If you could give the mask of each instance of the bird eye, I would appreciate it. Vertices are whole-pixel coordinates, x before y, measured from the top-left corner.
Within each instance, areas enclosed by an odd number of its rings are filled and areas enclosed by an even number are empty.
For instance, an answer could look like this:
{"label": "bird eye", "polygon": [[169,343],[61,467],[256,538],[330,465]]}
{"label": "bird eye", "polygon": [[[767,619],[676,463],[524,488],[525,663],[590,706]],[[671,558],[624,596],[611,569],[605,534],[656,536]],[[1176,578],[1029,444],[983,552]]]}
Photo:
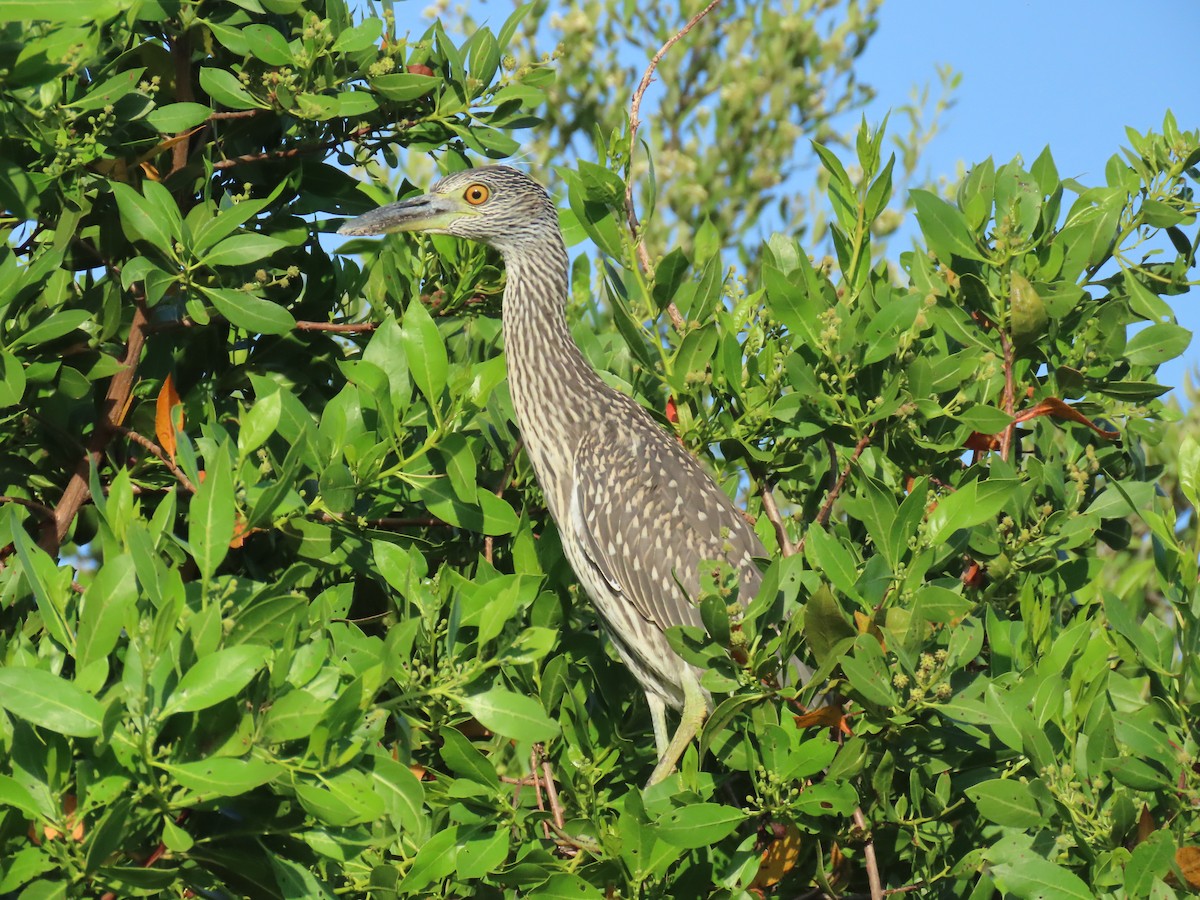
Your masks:
{"label": "bird eye", "polygon": [[469,186],[464,193],[464,199],[470,204],[476,206],[481,205],[489,199],[490,193],[488,188],[484,184],[477,183]]}

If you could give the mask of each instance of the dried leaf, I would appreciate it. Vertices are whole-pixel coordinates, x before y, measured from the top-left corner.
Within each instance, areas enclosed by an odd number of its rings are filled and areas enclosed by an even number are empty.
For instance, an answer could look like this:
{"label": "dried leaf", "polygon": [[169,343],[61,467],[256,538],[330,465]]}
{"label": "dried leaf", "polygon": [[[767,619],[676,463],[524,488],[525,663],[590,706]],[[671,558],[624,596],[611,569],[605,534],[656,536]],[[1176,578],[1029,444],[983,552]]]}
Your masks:
{"label": "dried leaf", "polygon": [[1157,827],[1147,805],[1144,805],[1138,821],[1137,835],[1134,842],[1134,846],[1143,842],[1155,831]]}
{"label": "dried leaf", "polygon": [[181,407],[177,423],[173,414],[174,408],[181,405],[181,400],[173,384],[172,376],[168,374],[164,381],[156,402],[155,430],[159,444],[174,463],[176,452],[176,431],[183,428],[183,412]]}
{"label": "dried leaf", "polygon": [[1194,846],[1184,846],[1176,850],[1175,860],[1189,888],[1194,889],[1200,889],[1200,847]]}
{"label": "dried leaf", "polygon": [[818,708],[794,717],[795,724],[800,728],[816,726],[825,727],[834,727],[849,733],[842,708],[836,704]]}
{"label": "dried leaf", "polygon": [[1048,416],[1070,420],[1089,427],[1099,435],[1110,440],[1117,440],[1120,436],[1119,431],[1110,431],[1103,429],[1096,425],[1088,418],[1060,399],[1052,397],[1041,401],[1033,407],[1017,414],[1014,419],[1014,424],[1021,423],[1040,416]]}
{"label": "dried leaf", "polygon": [[769,888],[780,882],[785,875],[795,867],[799,859],[802,843],[802,834],[794,824],[788,823],[782,836],[771,842],[763,852],[760,867],[751,885],[751,889]]}

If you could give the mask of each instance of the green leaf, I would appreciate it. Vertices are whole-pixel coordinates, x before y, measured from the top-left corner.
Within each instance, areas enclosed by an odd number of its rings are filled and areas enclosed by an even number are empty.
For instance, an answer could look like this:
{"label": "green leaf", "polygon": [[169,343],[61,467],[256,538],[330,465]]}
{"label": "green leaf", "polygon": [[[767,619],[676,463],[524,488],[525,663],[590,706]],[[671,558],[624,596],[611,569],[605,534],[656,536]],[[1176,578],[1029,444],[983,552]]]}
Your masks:
{"label": "green leaf", "polygon": [[158,107],[147,114],[147,121],[158,131],[165,134],[174,134],[185,131],[206,121],[213,111],[209,106],[192,102],[177,102]]}
{"label": "green leaf", "polygon": [[844,656],[841,661],[841,667],[852,688],[867,701],[880,707],[887,708],[894,706],[897,702],[892,683],[892,676],[877,638],[870,634],[860,634],[855,640],[852,651],[852,655]]}
{"label": "green leaf", "polygon": [[235,506],[229,456],[223,449],[218,447],[207,462],[206,473],[191,501],[188,537],[193,556],[205,581],[209,581],[227,554],[234,530]]}
{"label": "green leaf", "polygon": [[243,27],[243,33],[248,40],[248,46],[252,55],[271,66],[291,66],[294,62],[292,53],[286,40],[277,30],[268,25],[260,24],[251,24]]}
{"label": "green leaf", "polygon": [[71,651],[75,650],[75,635],[66,616],[62,582],[54,561],[47,553],[31,541],[22,524],[15,505],[9,504],[8,509],[8,528],[26,580],[29,584],[46,630],[62,646]]}
{"label": "green leaf", "polygon": [[377,18],[369,18],[354,27],[343,30],[337,37],[332,48],[334,53],[354,54],[368,49],[381,39],[383,22]]}
{"label": "green leaf", "polygon": [[[83,668],[97,660],[107,657],[113,650],[124,625],[127,612],[136,599],[137,587],[132,558],[128,556],[113,556],[105,561],[84,593],[77,638],[76,657],[78,667]],[[147,577],[156,577],[149,572]]]}
{"label": "green leaf", "polygon": [[1030,828],[1043,822],[1045,818],[1037,802],[1031,794],[1029,786],[1010,779],[994,779],[978,783],[966,789],[965,793],[976,805],[980,814],[985,818],[999,825],[1021,828]]}
{"label": "green leaf", "polygon": [[375,793],[381,797],[386,811],[396,828],[408,831],[418,831],[418,825],[426,816],[424,809],[424,789],[421,783],[409,768],[386,756],[375,755],[370,758],[370,772]]}
{"label": "green leaf", "polygon": [[909,193],[916,211],[916,217],[930,249],[944,262],[949,264],[953,256],[985,263],[986,258],[979,250],[963,213],[956,207],[929,191],[915,188]]}
{"label": "green leaf", "polygon": [[201,67],[199,77],[200,87],[213,100],[231,110],[244,110],[257,108],[269,109],[270,105],[252,96],[242,85],[236,76],[227,70],[213,67]]}
{"label": "green leaf", "polygon": [[282,410],[282,397],[280,392],[275,392],[258,398],[250,408],[243,413],[238,434],[238,443],[239,453],[243,458],[261,446],[274,432],[279,422]]}
{"label": "green leaf", "polygon": [[200,287],[218,312],[233,324],[253,334],[286,334],[295,328],[295,319],[289,311],[280,305],[247,292],[221,288]]}
{"label": "green leaf", "polygon": [[1038,855],[1031,848],[1005,853],[998,862],[993,855],[997,848],[993,847],[985,855],[994,861],[993,872],[996,883],[1009,896],[1023,900],[1094,900],[1095,894],[1078,876],[1064,868]]}
{"label": "green leaf", "polygon": [[13,778],[7,775],[0,774],[0,806],[18,809],[31,818],[39,816],[42,812],[32,794],[20,783]]}
{"label": "green leaf", "polygon": [[51,3],[41,0],[0,0],[0,22],[22,22],[41,21],[98,24],[114,17],[127,5],[125,0],[55,0]]}
{"label": "green leaf", "polygon": [[804,555],[814,570],[820,572],[836,588],[850,598],[859,599],[856,583],[858,576],[857,567],[851,554],[835,537],[818,525],[813,524],[805,534],[805,548]]}
{"label": "green leaf", "polygon": [[17,405],[22,401],[27,382],[24,368],[20,360],[10,353],[0,350],[0,409]]}
{"label": "green leaf", "polygon": [[400,73],[379,76],[370,79],[369,84],[376,91],[391,100],[403,102],[417,99],[429,94],[444,80],[440,77],[409,73]]}
{"label": "green leaf", "polygon": [[202,795],[214,797],[229,797],[241,794],[274,780],[284,774],[286,770],[278,763],[261,759],[212,758],[194,762],[166,764],[161,766],[183,787]]}
{"label": "green leaf", "polygon": [[127,238],[132,241],[144,240],[167,255],[174,255],[173,242],[168,226],[154,203],[144,197],[130,186],[120,182],[109,182],[118,206],[121,224]]}
{"label": "green leaf", "polygon": [[661,839],[671,845],[685,849],[696,849],[717,843],[733,832],[747,817],[741,809],[714,803],[695,803],[668,812],[657,820],[658,834]]}
{"label": "green leaf", "polygon": [[44,670],[24,667],[9,667],[0,670],[0,707],[17,717],[56,733],[81,737],[95,737],[101,733],[104,710],[100,703],[73,683]]}
{"label": "green leaf", "polygon": [[1124,354],[1131,364],[1157,366],[1180,355],[1190,344],[1192,333],[1181,326],[1171,323],[1160,323],[1148,327],[1135,334],[1127,343]]}
{"label": "green leaf", "polygon": [[447,351],[437,325],[419,299],[414,299],[408,307],[401,325],[400,338],[413,379],[431,404],[436,407],[440,404],[442,392],[445,386],[448,367]]}
{"label": "green leaf", "polygon": [[223,240],[203,255],[201,261],[210,266],[236,266],[257,262],[269,256],[288,245],[283,241],[267,235],[252,233],[245,233],[232,236]]}
{"label": "green leaf", "polygon": [[449,770],[458,776],[484,785],[499,790],[500,782],[494,767],[472,742],[456,729],[446,727],[439,732],[442,742],[440,753]]}
{"label": "green leaf", "polygon": [[1125,867],[1124,880],[1126,894],[1130,898],[1151,897],[1154,886],[1167,876],[1175,862],[1176,848],[1174,837],[1169,829],[1159,829],[1153,832],[1133,849],[1132,855]]}
{"label": "green leaf", "polygon": [[53,312],[49,316],[16,337],[9,346],[13,349],[29,346],[30,347],[48,343],[69,333],[92,319],[92,313],[86,310],[72,309]]}
{"label": "green leaf", "polygon": [[559,724],[549,718],[538,701],[530,697],[517,694],[497,686],[487,691],[464,698],[463,705],[480,723],[490,730],[509,738],[530,743],[548,740],[559,733]]}
{"label": "green leaf", "polygon": [[598,888],[590,884],[578,875],[567,873],[561,873],[552,876],[543,884],[525,895],[530,900],[602,900],[606,897],[605,893]]}
{"label": "green leaf", "polygon": [[971,528],[993,519],[1013,497],[1018,488],[1018,482],[1014,480],[991,479],[984,482],[967,482],[956,491],[939,498],[937,505],[928,518],[928,543],[935,546],[945,542],[956,530]]}
{"label": "green leaf", "polygon": [[219,650],[202,658],[185,673],[169,696],[161,714],[167,716],[180,712],[193,712],[211,707],[238,694],[265,664],[270,652],[266,647],[243,644]]}

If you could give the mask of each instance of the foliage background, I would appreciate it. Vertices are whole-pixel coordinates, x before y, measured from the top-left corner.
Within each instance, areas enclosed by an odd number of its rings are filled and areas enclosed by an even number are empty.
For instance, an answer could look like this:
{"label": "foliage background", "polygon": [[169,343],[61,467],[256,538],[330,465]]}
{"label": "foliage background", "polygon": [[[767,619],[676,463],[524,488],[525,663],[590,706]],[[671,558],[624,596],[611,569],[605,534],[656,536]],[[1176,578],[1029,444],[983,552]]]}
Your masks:
{"label": "foliage background", "polygon": [[[915,891],[930,897],[1172,897],[1196,886],[1197,446],[1153,375],[1191,341],[1167,301],[1195,281],[1198,137],[1167,116],[1159,133],[1136,134],[1093,184],[1061,178],[1048,152],[1027,167],[981,160],[948,203],[932,191],[911,192],[922,244],[890,262],[879,258],[898,171],[876,130],[838,138],[821,107],[770,110],[795,122],[762,156],[671,155],[670,136],[704,134],[700,112],[645,125],[634,163],[619,98],[586,98],[577,68],[529,54],[543,7],[452,41],[439,24],[412,35],[391,9],[362,21],[336,0],[249,0],[228,4],[65,0],[48,10],[10,2],[3,9],[0,298],[0,654],[0,892],[17,896],[753,896]],[[503,274],[488,251],[444,239],[354,243],[333,255],[321,238],[346,217],[416,189],[389,183],[389,167],[429,152],[443,170],[515,153],[526,133],[550,134],[586,158],[555,168],[567,237],[596,248],[576,255],[570,316],[588,358],[672,427],[746,505],[774,557],[762,595],[734,628],[719,592],[702,600],[706,631],[677,634],[680,650],[703,662],[718,709],[677,777],[641,791],[653,754],[645,703],[603,642],[569,572],[519,444],[505,387],[497,310]],[[789,161],[804,130],[814,129],[830,208],[827,244],[810,259],[804,209],[753,178],[764,159]],[[698,27],[686,41],[774,41],[791,9],[739,7]],[[846,699],[832,714],[800,715],[811,698],[772,686],[777,658],[806,656]],[[597,12],[595,59],[615,73],[623,61],[604,50],[640,23],[612,6]],[[682,88],[688,65],[732,79],[734,56],[710,59],[682,44],[659,77]],[[730,265],[767,198],[792,224]],[[652,263],[644,270],[626,224],[624,186],[633,173]],[[866,39],[875,6],[824,5],[844,27],[831,42]],[[803,75],[844,84],[843,60],[816,41]],[[825,94],[833,110],[855,103],[853,92]],[[743,116],[730,133],[759,135]]]}

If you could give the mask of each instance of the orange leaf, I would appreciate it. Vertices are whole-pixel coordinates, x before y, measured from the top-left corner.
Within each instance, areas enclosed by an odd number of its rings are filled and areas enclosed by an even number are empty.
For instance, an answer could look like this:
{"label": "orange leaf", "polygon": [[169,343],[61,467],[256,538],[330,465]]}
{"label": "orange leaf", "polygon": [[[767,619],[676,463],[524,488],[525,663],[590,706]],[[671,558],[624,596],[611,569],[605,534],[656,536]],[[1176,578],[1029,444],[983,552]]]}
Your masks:
{"label": "orange leaf", "polygon": [[667,400],[665,407],[665,416],[670,423],[675,424],[679,423],[678,416],[677,406],[672,394]]}
{"label": "orange leaf", "polygon": [[1189,888],[1194,889],[1200,889],[1200,847],[1192,846],[1185,846],[1177,849],[1175,857],[1176,863],[1179,867]]}
{"label": "orange leaf", "polygon": [[981,452],[985,452],[999,449],[1000,445],[999,439],[993,435],[987,435],[977,432],[972,432],[964,444],[965,449]]}
{"label": "orange leaf", "polygon": [[235,519],[234,528],[234,533],[229,545],[232,549],[237,549],[242,546],[249,532],[246,521],[239,513]]}
{"label": "orange leaf", "polygon": [[838,728],[848,733],[849,731],[845,724],[843,712],[839,705],[831,705],[818,708],[799,715],[794,716],[795,725],[800,728],[813,726],[830,727]]}
{"label": "orange leaf", "polygon": [[1040,416],[1049,416],[1057,418],[1070,420],[1089,427],[1099,435],[1110,440],[1117,440],[1120,436],[1119,432],[1102,429],[1077,410],[1060,399],[1052,397],[1043,400],[1034,406],[1017,414],[1014,419],[1014,424],[1024,422]]}
{"label": "orange leaf", "polygon": [[173,383],[172,377],[169,373],[164,381],[156,402],[155,430],[160,445],[174,463],[176,452],[176,431],[183,429],[183,413],[181,408],[177,426],[173,412],[174,408],[182,403]]}
{"label": "orange leaf", "polygon": [[789,823],[781,836],[768,845],[762,854],[762,861],[750,888],[768,888],[774,886],[790,871],[795,867],[799,859],[802,843],[802,834],[794,824]]}

